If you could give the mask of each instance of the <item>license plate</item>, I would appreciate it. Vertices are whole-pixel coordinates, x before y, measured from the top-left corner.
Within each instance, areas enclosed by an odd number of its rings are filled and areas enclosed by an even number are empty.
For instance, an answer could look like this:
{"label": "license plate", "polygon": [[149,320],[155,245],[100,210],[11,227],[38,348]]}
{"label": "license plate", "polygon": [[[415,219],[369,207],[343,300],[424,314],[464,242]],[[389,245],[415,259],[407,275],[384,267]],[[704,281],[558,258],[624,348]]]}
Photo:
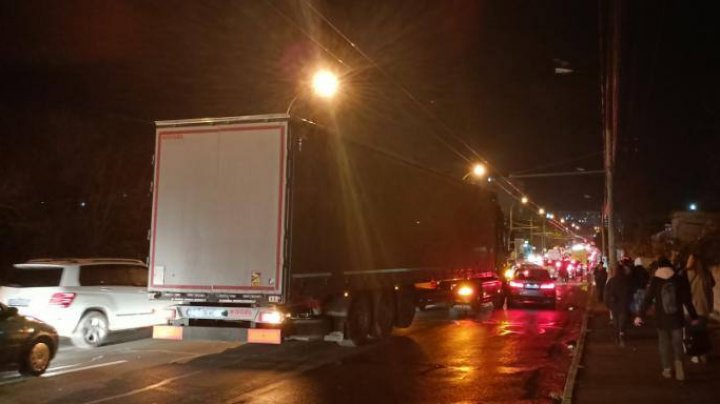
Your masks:
{"label": "license plate", "polygon": [[537,290],[521,290],[520,293],[521,296],[535,296],[539,295],[540,292]]}
{"label": "license plate", "polygon": [[21,306],[19,307],[29,306],[30,302],[30,299],[22,298],[12,298],[8,300],[8,306]]}

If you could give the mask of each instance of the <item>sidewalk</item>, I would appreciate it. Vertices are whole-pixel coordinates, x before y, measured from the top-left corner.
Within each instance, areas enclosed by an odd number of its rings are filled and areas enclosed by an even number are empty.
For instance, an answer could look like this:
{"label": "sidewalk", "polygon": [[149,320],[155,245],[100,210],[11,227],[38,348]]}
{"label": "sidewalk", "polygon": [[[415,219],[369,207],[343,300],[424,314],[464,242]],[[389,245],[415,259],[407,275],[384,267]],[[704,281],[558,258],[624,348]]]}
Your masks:
{"label": "sidewalk", "polygon": [[661,377],[661,368],[657,345],[657,335],[651,318],[643,328],[631,327],[626,336],[626,348],[619,348],[613,341],[612,327],[608,323],[608,313],[604,306],[598,303],[593,303],[588,324],[588,330],[581,364],[576,381],[574,402],[579,404],[592,403],[631,404],[650,403],[720,403],[720,325],[713,323],[709,326],[714,346],[714,351],[708,364],[694,364],[687,360],[685,366],[687,378],[686,382],[679,382],[673,379],[667,380]]}

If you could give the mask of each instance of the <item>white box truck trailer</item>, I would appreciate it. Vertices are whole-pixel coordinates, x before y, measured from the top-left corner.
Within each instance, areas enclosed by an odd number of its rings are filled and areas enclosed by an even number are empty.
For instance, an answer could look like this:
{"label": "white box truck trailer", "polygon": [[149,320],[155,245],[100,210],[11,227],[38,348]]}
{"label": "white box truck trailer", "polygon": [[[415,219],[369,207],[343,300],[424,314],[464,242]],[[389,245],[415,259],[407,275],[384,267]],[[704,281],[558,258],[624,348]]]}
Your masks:
{"label": "white box truck trailer", "polygon": [[349,344],[359,344],[389,335],[394,327],[408,327],[415,316],[415,283],[466,277],[477,273],[494,271],[502,237],[502,216],[493,194],[478,187],[436,173],[369,146],[358,143],[306,121],[295,120],[284,114],[240,117],[157,122],[149,264],[149,289],[152,298],[174,300],[174,318],[168,325],[155,327],[156,338],[227,338],[279,343],[283,338],[312,335]]}

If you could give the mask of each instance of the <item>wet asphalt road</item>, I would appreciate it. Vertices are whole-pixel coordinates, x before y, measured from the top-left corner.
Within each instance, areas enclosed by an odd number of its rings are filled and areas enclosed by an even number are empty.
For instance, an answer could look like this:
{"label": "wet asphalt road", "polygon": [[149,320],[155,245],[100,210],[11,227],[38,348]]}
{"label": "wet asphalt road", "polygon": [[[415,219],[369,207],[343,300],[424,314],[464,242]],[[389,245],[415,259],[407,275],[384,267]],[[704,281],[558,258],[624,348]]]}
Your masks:
{"label": "wet asphalt road", "polygon": [[279,346],[247,345],[236,343],[196,341],[178,342],[147,339],[147,330],[116,337],[116,343],[93,350],[81,350],[65,344],[43,378],[21,378],[12,373],[0,373],[0,403],[365,403],[380,402],[422,403],[495,402],[550,402],[561,393],[572,351],[571,346],[577,334],[586,297],[584,285],[562,286],[558,310],[525,308],[493,311],[489,309],[472,319],[452,320],[444,308],[419,313],[412,328],[395,331],[393,337],[385,341],[360,348],[346,348],[323,342],[287,342]]}

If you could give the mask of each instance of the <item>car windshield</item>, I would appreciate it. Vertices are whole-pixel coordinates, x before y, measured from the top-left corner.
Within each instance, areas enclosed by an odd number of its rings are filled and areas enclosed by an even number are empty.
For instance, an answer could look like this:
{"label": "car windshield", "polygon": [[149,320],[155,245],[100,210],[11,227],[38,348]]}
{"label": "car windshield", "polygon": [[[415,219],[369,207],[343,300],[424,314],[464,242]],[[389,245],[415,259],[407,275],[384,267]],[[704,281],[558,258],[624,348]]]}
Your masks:
{"label": "car windshield", "polygon": [[540,268],[529,268],[525,267],[517,270],[515,274],[515,279],[523,280],[542,281],[546,281],[551,279],[548,271],[544,269]]}
{"label": "car windshield", "polygon": [[10,287],[50,287],[59,286],[62,273],[62,268],[58,267],[17,268],[13,267],[9,272],[3,284]]}

